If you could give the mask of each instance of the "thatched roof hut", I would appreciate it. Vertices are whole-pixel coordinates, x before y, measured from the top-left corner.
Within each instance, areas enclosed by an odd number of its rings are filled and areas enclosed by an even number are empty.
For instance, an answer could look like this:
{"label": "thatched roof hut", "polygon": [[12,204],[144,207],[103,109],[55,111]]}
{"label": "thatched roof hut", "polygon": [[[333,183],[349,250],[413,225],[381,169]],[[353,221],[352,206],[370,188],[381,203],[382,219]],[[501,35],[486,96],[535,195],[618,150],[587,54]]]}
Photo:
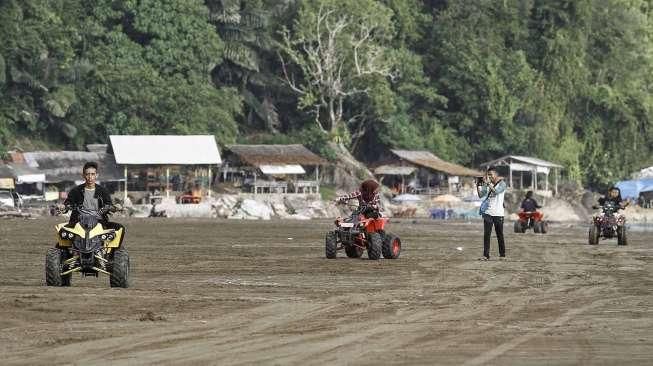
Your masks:
{"label": "thatched roof hut", "polygon": [[453,163],[445,161],[436,156],[430,152],[426,151],[394,150],[391,150],[400,160],[419,166],[444,173],[453,176],[479,176],[483,174],[479,171],[472,169]]}
{"label": "thatched roof hut", "polygon": [[328,164],[326,160],[313,153],[304,146],[300,144],[293,144],[289,145],[230,145],[226,148],[244,164],[258,167],[262,165],[323,165]]}

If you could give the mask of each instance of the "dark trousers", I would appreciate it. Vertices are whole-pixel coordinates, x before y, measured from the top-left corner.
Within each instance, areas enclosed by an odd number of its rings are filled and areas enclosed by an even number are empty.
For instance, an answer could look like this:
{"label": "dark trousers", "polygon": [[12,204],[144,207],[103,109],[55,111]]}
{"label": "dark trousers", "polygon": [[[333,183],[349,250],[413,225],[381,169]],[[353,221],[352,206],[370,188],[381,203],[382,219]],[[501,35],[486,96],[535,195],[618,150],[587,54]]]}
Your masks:
{"label": "dark trousers", "polygon": [[483,213],[484,227],[484,250],[483,254],[486,258],[490,258],[490,241],[492,229],[493,225],[497,236],[499,248],[499,257],[505,257],[505,244],[503,232],[503,226],[504,216],[491,216]]}

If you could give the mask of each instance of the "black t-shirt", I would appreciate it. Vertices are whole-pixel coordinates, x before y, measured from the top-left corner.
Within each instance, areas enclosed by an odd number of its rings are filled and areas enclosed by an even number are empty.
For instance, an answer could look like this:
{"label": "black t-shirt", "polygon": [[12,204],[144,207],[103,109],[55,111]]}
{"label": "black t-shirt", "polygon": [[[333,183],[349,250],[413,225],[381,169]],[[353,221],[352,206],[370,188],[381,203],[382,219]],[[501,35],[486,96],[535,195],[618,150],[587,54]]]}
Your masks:
{"label": "black t-shirt", "polygon": [[535,200],[536,199],[531,198],[527,198],[522,201],[521,208],[526,212],[533,212],[537,210],[537,208],[541,208],[540,207]]}
{"label": "black t-shirt", "polygon": [[622,203],[625,201],[619,196],[615,198],[605,197],[600,197],[598,201],[601,206],[605,205],[606,202],[612,202],[612,204],[618,207],[622,206]]}

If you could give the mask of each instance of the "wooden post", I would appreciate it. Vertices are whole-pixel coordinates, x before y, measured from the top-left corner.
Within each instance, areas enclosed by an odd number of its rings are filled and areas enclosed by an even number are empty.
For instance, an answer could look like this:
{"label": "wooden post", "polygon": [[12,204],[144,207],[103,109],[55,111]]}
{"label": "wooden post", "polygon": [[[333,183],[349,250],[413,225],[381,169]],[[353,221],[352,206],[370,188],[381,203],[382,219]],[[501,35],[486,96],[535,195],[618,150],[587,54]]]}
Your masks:
{"label": "wooden post", "polygon": [[532,182],[533,190],[535,193],[538,189],[537,182],[537,169],[536,167],[533,171],[532,175],[533,177]]}
{"label": "wooden post", "polygon": [[545,176],[545,190],[548,191],[549,191],[549,173],[547,172]]}
{"label": "wooden post", "polygon": [[520,171],[520,190],[523,190],[523,171]]}
{"label": "wooden post", "polygon": [[212,179],[211,165],[208,165],[208,195],[209,199],[211,197]]}
{"label": "wooden post", "polygon": [[169,183],[170,170],[169,167],[166,167],[166,197],[169,197],[170,194]]}
{"label": "wooden post", "polygon": [[513,176],[511,166],[511,164],[507,165],[509,166],[509,188],[513,188]]}
{"label": "wooden post", "polygon": [[319,165],[316,165],[315,171],[316,187],[316,193],[319,193],[320,184],[319,181]]}
{"label": "wooden post", "polygon": [[556,170],[554,171],[555,177],[555,194],[557,197],[558,193],[558,170]]}
{"label": "wooden post", "polygon": [[125,165],[124,168],[124,179],[125,177],[124,186],[124,199],[123,203],[126,202],[127,198],[127,190],[128,178],[128,174],[127,165]]}

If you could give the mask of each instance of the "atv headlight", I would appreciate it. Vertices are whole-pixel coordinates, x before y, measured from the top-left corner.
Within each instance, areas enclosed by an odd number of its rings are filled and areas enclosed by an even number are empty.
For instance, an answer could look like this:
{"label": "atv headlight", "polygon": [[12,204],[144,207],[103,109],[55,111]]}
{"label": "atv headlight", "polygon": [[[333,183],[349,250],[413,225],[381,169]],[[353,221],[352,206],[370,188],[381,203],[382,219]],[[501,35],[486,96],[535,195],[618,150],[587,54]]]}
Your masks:
{"label": "atv headlight", "polygon": [[107,238],[107,234],[102,234],[101,237],[102,240],[106,240]]}
{"label": "atv headlight", "polygon": [[68,233],[68,238],[71,239],[74,237],[74,234],[69,232]]}
{"label": "atv headlight", "polygon": [[60,234],[60,235],[62,239],[66,239],[67,235],[68,234],[64,231],[63,230]]}
{"label": "atv headlight", "polygon": [[115,235],[111,233],[109,235],[108,233],[108,238],[109,240],[113,240],[115,237]]}

